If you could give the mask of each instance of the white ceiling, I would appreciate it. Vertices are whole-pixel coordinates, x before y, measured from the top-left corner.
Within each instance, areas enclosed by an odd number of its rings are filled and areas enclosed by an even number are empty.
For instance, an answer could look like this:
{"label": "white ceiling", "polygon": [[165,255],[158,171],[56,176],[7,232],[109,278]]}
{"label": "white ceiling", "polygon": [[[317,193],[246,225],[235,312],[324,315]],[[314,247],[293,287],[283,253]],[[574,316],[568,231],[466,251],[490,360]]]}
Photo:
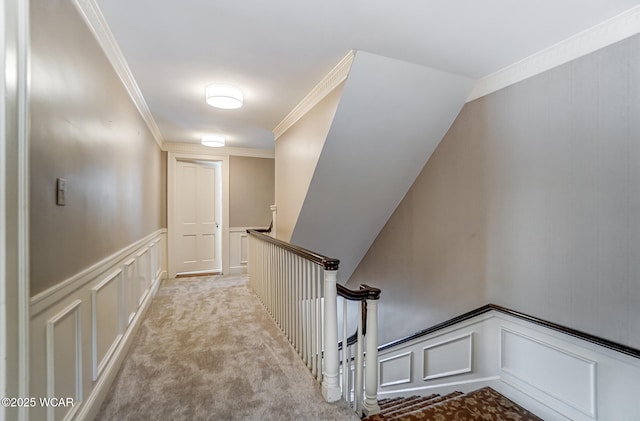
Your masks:
{"label": "white ceiling", "polygon": [[[271,149],[274,145],[272,130],[351,49],[362,50],[435,68],[477,79],[492,73],[640,4],[640,0],[334,0],[302,1],[298,0],[96,0],[138,84],[165,141],[198,143],[202,133],[221,133],[227,135],[227,146]],[[221,110],[210,107],[204,102],[204,88],[209,83],[232,83],[245,92],[245,106],[237,110]]]}

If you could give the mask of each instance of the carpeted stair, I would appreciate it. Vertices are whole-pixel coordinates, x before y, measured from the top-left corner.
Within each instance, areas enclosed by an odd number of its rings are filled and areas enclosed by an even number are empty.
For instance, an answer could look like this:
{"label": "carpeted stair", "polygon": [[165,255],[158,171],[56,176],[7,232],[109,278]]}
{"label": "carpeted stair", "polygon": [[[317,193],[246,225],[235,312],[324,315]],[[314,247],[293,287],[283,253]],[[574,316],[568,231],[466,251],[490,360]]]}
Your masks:
{"label": "carpeted stair", "polygon": [[541,421],[541,419],[489,387],[486,387],[466,394],[455,392],[442,396],[435,394],[427,396],[413,396],[406,398],[400,398],[384,399],[379,402],[381,413],[363,418],[363,421],[411,421],[415,420],[460,421],[474,420],[493,421]]}

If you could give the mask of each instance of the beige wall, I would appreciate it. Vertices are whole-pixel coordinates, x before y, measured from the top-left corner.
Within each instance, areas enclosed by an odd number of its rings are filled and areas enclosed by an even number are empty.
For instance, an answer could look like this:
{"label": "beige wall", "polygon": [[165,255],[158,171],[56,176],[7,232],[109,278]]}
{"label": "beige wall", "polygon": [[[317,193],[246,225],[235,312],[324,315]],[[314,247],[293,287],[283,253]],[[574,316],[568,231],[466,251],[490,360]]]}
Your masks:
{"label": "beige wall", "polygon": [[265,227],[270,224],[272,217],[270,206],[274,204],[274,159],[268,158],[229,156],[229,223],[230,227]]}
{"label": "beige wall", "polygon": [[275,155],[275,203],[277,207],[277,238],[289,242],[317,163],[337,108],[344,85],[343,82],[282,135],[276,140]]}
{"label": "beige wall", "polygon": [[417,331],[487,303],[498,304],[640,349],[640,207],[640,36],[634,37],[467,104],[349,281],[351,288],[363,282],[382,288],[380,341],[384,343]]}
{"label": "beige wall", "polygon": [[[31,294],[37,294],[164,226],[166,201],[161,178],[164,171],[159,148],[137,110],[93,36],[70,1],[62,0],[33,0],[31,4],[31,33],[32,53],[31,62],[30,213],[30,234]],[[67,179],[67,206],[56,206],[56,181],[57,177]]]}

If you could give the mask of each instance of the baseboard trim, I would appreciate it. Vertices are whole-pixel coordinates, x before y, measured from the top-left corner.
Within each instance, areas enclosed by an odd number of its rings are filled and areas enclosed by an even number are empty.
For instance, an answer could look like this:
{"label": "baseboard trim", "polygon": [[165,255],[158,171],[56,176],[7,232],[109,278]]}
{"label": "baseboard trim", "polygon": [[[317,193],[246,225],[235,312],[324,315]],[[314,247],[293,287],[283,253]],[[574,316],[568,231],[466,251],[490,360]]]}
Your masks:
{"label": "baseboard trim", "polygon": [[230,269],[229,273],[233,275],[242,275],[247,274],[247,266],[233,266],[235,267],[230,267]]}

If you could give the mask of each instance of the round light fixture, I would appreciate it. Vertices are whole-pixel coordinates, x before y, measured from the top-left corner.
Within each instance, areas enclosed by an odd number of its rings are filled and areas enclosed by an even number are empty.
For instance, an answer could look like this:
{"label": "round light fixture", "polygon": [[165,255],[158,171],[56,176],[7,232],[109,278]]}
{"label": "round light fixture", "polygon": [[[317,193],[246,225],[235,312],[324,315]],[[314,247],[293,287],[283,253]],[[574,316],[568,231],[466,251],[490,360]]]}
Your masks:
{"label": "round light fixture", "polygon": [[201,139],[201,141],[202,145],[210,147],[223,147],[225,144],[225,137],[221,135],[203,135]]}
{"label": "round light fixture", "polygon": [[213,84],[206,87],[206,102],[211,106],[224,109],[236,109],[242,107],[243,103],[243,92],[239,89],[229,85],[219,84]]}

